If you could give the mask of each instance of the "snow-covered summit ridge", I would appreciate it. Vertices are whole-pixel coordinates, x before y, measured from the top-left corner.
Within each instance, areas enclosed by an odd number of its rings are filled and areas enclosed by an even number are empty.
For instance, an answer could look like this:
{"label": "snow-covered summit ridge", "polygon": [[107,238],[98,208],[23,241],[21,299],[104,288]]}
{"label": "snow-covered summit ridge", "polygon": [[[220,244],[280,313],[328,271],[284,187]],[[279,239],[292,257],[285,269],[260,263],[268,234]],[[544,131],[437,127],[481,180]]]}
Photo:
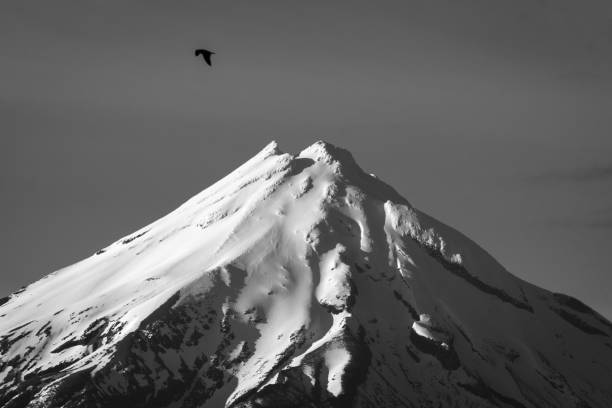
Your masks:
{"label": "snow-covered summit ridge", "polygon": [[320,140],[300,152],[297,157],[302,158],[309,158],[315,161],[322,161],[330,164],[334,162],[345,168],[347,167],[352,171],[361,172],[361,170],[355,161],[352,155],[349,151],[333,145],[327,142]]}
{"label": "snow-covered summit ridge", "polygon": [[297,154],[283,153],[274,141],[239,167],[167,215],[104,248],[84,260],[45,277],[0,302],[0,407],[33,406],[279,407],[284,406],[448,406],[450,400],[461,406],[563,407],[612,405],[609,380],[612,367],[612,324],[574,298],[548,292],[514,277],[470,239],[418,210],[386,183],[362,170],[349,152],[320,140]]}

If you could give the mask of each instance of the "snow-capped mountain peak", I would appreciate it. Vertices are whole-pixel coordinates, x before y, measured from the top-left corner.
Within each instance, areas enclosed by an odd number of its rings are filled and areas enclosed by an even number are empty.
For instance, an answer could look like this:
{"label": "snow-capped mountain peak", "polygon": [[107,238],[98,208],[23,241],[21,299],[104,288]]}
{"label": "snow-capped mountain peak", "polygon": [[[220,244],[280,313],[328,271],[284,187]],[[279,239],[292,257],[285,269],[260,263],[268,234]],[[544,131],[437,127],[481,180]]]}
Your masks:
{"label": "snow-capped mountain peak", "polygon": [[319,140],[296,155],[282,153],[274,141],[241,166],[164,217],[111,244],[78,263],[59,270],[0,301],[0,407],[42,406],[161,407],[443,406],[592,407],[612,406],[612,324],[577,300],[530,285],[510,274],[481,248],[460,233],[417,210],[391,187],[361,169],[348,151]]}

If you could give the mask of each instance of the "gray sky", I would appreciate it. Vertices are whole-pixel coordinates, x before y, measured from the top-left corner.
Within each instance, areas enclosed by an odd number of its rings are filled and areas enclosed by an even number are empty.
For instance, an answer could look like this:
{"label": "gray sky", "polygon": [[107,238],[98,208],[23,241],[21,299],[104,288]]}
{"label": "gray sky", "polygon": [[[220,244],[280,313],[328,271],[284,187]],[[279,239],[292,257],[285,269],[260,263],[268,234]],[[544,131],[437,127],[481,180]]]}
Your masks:
{"label": "gray sky", "polygon": [[[475,1],[287,1],[129,1],[4,1],[0,3],[0,254],[0,293],[5,294],[79,259],[168,212],[222,176],[276,138],[284,151],[295,152],[321,138],[351,150],[364,169],[373,172],[399,190],[412,204],[469,235],[516,275],[545,288],[572,294],[612,318],[612,134],[612,4],[608,1]],[[212,70],[192,55],[195,47],[209,47],[217,52]]]}

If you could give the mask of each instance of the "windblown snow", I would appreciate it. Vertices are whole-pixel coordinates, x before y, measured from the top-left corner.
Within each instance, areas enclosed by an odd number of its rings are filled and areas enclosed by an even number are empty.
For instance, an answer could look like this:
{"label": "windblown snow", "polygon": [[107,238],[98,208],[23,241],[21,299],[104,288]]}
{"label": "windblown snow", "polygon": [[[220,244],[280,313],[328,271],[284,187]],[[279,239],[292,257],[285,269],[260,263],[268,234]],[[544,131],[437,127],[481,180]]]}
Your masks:
{"label": "windblown snow", "polygon": [[282,153],[274,141],[236,170],[157,221],[113,243],[80,262],[53,273],[0,301],[0,407],[458,407],[612,407],[612,324],[577,299],[549,292],[516,278],[467,237],[414,208],[392,188],[374,176],[361,170],[348,151],[319,141],[296,155]]}

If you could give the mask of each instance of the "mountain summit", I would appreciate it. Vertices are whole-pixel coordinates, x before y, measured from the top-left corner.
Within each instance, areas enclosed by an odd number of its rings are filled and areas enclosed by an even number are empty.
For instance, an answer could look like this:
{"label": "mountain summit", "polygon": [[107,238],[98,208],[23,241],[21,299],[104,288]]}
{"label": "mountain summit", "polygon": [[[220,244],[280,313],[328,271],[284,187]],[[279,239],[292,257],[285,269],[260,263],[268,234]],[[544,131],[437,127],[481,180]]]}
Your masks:
{"label": "mountain summit", "polygon": [[458,232],[414,208],[391,187],[361,169],[348,151],[319,141],[296,155],[282,153],[273,142],[236,170],[157,221],[113,243],[80,262],[55,272],[0,301],[0,407],[207,407],[513,407],[612,407],[612,324],[578,300],[536,287],[511,275],[480,247]]}

